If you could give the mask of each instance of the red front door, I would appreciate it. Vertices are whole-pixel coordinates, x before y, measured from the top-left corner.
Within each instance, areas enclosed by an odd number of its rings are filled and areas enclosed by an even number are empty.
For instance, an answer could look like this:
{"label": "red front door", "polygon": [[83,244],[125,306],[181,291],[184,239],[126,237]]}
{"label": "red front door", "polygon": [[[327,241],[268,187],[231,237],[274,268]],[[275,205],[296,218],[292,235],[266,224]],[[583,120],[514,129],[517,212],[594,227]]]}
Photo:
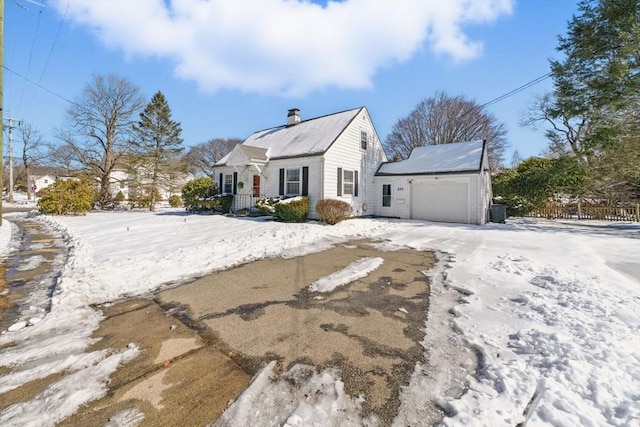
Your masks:
{"label": "red front door", "polygon": [[261,194],[260,187],[260,175],[253,175],[253,197],[260,197],[260,192]]}

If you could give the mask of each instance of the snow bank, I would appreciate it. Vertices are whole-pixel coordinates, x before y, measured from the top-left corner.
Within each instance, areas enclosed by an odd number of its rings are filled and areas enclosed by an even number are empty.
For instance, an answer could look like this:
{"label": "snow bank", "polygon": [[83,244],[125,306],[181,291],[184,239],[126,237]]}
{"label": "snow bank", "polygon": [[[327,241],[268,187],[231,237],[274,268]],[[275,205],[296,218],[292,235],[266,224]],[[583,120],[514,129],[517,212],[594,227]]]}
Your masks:
{"label": "snow bank", "polygon": [[[397,426],[405,421],[420,422],[425,402],[436,402],[448,410],[444,425],[512,426],[522,422],[538,425],[636,425],[640,416],[637,391],[640,387],[640,260],[640,224],[523,220],[483,226],[426,223],[417,221],[362,219],[345,221],[330,227],[316,223],[285,224],[257,219],[187,214],[174,209],[161,212],[96,212],[83,217],[41,217],[37,218],[65,235],[71,250],[52,302],[52,312],[36,323],[29,321],[0,336],[0,365],[13,370],[0,378],[3,387],[10,389],[50,373],[63,371],[68,374],[33,400],[1,412],[2,425],[24,425],[45,412],[47,423],[53,423],[76,409],[82,399],[91,399],[103,392],[108,374],[116,363],[135,356],[136,348],[109,353],[84,353],[101,318],[87,305],[150,292],[162,286],[257,259],[272,256],[292,257],[314,252],[351,239],[371,238],[380,240],[381,250],[405,247],[448,254],[440,267],[442,288],[433,285],[425,348],[446,348],[452,351],[425,351],[426,364],[417,366],[409,386],[403,391]],[[273,377],[272,365],[260,374],[245,393],[222,417],[232,424],[347,425],[375,424],[375,420],[359,420],[359,399],[345,395],[338,371],[317,372],[298,367],[280,378]],[[476,372],[459,380],[462,395],[447,392],[460,369],[451,355],[467,355],[479,364]],[[329,290],[343,282],[335,275],[316,286]],[[358,267],[341,272],[350,281]],[[374,267],[374,260],[359,265],[363,271]]]}
{"label": "snow bank", "polygon": [[340,286],[348,284],[354,281],[367,276],[368,274],[376,269],[383,264],[384,259],[380,257],[366,257],[352,263],[342,270],[325,277],[319,279],[309,286],[309,291],[314,292],[320,292],[324,293],[331,292]]}
{"label": "snow bank", "polygon": [[294,366],[287,372],[279,376],[274,371],[277,362],[273,361],[260,371],[254,378],[249,386],[221,417],[211,427],[247,426],[251,425],[292,427],[296,426],[331,425],[346,427],[376,426],[380,424],[375,417],[364,419],[357,415],[360,411],[362,398],[352,399],[344,393],[344,384],[340,379],[339,372],[335,369],[327,369],[318,373],[314,367],[300,364]]}

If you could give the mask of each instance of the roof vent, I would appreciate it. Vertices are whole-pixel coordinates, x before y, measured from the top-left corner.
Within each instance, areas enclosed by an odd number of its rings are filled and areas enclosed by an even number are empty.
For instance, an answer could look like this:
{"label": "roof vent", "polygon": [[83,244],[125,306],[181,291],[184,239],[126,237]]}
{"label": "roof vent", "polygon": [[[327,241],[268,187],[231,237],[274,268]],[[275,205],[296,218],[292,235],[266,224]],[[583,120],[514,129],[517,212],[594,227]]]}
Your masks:
{"label": "roof vent", "polygon": [[299,109],[295,108],[288,110],[287,119],[287,126],[292,126],[297,124],[300,123],[300,118]]}

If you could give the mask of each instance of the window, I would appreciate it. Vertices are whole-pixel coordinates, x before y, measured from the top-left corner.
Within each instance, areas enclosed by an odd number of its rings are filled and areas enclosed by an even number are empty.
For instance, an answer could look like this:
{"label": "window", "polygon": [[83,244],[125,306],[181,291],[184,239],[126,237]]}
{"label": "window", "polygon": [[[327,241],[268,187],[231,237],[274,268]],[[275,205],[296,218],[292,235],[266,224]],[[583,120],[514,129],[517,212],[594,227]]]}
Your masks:
{"label": "window", "polygon": [[122,180],[120,182],[120,188],[123,189],[125,188],[125,182],[126,181]]}
{"label": "window", "polygon": [[228,194],[232,194],[233,190],[233,175],[229,174],[225,174],[227,175],[224,175],[224,193]]}
{"label": "window", "polygon": [[353,195],[354,185],[354,171],[344,170],[343,173],[343,194],[346,195]]}
{"label": "window", "polygon": [[300,195],[300,168],[292,168],[290,169],[286,169],[286,195]]}
{"label": "window", "polygon": [[367,148],[368,135],[366,131],[361,131],[361,149],[366,150]]}
{"label": "window", "polygon": [[382,189],[382,206],[385,207],[390,207],[391,205],[391,184],[383,184]]}
{"label": "window", "polygon": [[337,176],[337,196],[349,195],[357,197],[358,195],[358,171],[348,170],[344,170],[341,168],[337,168],[338,175]]}

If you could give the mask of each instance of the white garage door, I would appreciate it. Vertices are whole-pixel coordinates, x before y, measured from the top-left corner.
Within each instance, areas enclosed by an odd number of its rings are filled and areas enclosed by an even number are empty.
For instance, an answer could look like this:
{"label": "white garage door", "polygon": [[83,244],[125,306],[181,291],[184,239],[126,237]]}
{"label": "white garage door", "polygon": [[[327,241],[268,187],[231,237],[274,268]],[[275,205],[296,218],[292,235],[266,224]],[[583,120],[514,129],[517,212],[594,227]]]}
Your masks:
{"label": "white garage door", "polygon": [[412,218],[433,221],[464,223],[469,223],[468,202],[468,184],[457,182],[436,180],[431,182],[414,184],[412,188]]}

